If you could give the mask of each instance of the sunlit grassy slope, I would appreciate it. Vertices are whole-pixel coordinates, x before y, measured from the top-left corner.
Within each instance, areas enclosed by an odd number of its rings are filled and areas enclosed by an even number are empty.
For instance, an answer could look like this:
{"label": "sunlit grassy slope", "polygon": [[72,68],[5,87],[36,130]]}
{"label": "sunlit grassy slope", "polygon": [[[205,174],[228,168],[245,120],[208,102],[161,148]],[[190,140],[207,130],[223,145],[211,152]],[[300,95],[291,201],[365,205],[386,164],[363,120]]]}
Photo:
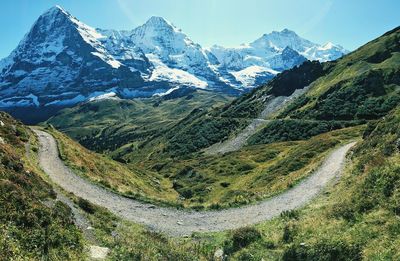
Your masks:
{"label": "sunlit grassy slope", "polygon": [[[364,140],[352,152],[344,175],[340,181],[312,204],[302,210],[285,213],[279,218],[253,227],[213,234],[197,235],[181,239],[173,239],[148,231],[137,225],[122,221],[100,208],[91,207],[87,215],[95,230],[95,234],[100,245],[110,247],[111,251],[109,256],[110,260],[138,259],[157,260],[161,259],[186,260],[203,260],[212,259],[216,250],[221,248],[231,260],[308,260],[359,260],[363,257],[372,260],[396,260],[399,256],[398,247],[400,231],[398,204],[399,173],[400,108],[382,120],[369,124],[364,133]],[[26,150],[23,145],[31,136],[30,131],[21,125],[2,116],[2,121],[11,128],[1,130],[1,135],[7,143],[0,146],[2,150],[2,183],[2,198],[8,197],[2,203],[3,235],[10,235],[13,240],[1,240],[3,254],[13,258],[24,257],[48,257],[68,260],[83,259],[82,245],[79,241],[79,233],[69,221],[71,217],[67,207],[57,204],[54,210],[42,204],[38,199],[45,199],[51,187],[35,174],[28,174],[18,167],[27,164],[23,160],[19,166],[17,158],[22,157]],[[352,138],[355,132],[348,129],[329,134],[339,140]],[[258,153],[258,159],[250,148],[248,158],[259,161],[268,161],[269,153]],[[49,229],[56,237],[46,238],[46,226],[42,221],[47,215],[50,225]],[[33,141],[31,153],[35,153],[37,147]],[[28,222],[22,227],[13,222]],[[255,146],[254,153],[263,146]],[[40,237],[40,241],[35,241],[35,237]],[[270,146],[270,150],[279,148]],[[327,137],[326,133],[319,137]],[[289,149],[283,145],[281,149]]]}
{"label": "sunlit grassy slope", "polygon": [[398,260],[400,256],[399,246],[400,240],[400,202],[399,198],[400,184],[400,107],[384,118],[370,124],[364,132],[363,138],[349,154],[346,168],[340,180],[328,187],[324,193],[309,205],[301,209],[284,213],[278,218],[250,227],[218,233],[189,235],[188,238],[171,238],[152,232],[147,232],[138,226],[127,222],[118,223],[119,220],[100,208],[94,208],[94,214],[89,215],[100,238],[101,242],[112,249],[109,257],[113,260],[135,259],[158,260],[212,260],[217,250],[222,250],[224,256],[230,260],[382,260]]}
{"label": "sunlit grassy slope", "polygon": [[335,131],[317,136],[305,141],[275,143],[268,145],[249,146],[239,151],[223,155],[207,156],[201,154],[187,159],[133,159],[133,164],[149,170],[157,172],[173,181],[173,187],[181,197],[185,206],[191,206],[200,208],[204,206],[214,208],[236,206],[265,198],[281,192],[293,186],[301,179],[314,171],[332,148],[359,137],[362,126]]}
{"label": "sunlit grassy slope", "polygon": [[151,172],[144,169],[137,168],[133,165],[129,168],[125,165],[119,162],[113,160],[106,156],[90,151],[60,132],[52,128],[47,128],[46,131],[48,131],[54,136],[58,143],[60,155],[66,164],[77,174],[93,182],[127,196],[147,201],[155,201],[161,203],[174,203],[178,195],[172,188],[172,182],[155,172]]}
{"label": "sunlit grassy slope", "polygon": [[400,108],[398,108],[376,124],[370,126],[364,134],[364,139],[353,151],[350,155],[350,161],[342,178],[339,183],[331,188],[321,197],[304,209],[283,214],[280,219],[262,224],[256,227],[262,236],[247,247],[245,247],[234,254],[236,258],[251,257],[255,260],[261,259],[270,260],[398,260],[400,256],[400,251],[398,247],[400,240],[400,131]]}
{"label": "sunlit grassy slope", "polygon": [[156,98],[125,100],[106,100],[86,103],[73,108],[63,110],[60,113],[48,120],[48,123],[67,134],[85,146],[93,150],[101,152],[113,151],[123,146],[130,145],[130,147],[135,147],[146,139],[161,135],[196,108],[210,108],[218,106],[234,99],[231,97],[204,91],[197,91],[179,98],[170,99]]}
{"label": "sunlit grassy slope", "polygon": [[324,75],[313,82],[309,92],[290,106],[280,117],[287,116],[295,118],[301,118],[331,120],[374,119],[381,117],[400,103],[400,70],[399,66],[400,62],[400,28],[397,28],[370,42],[351,53],[336,61],[325,64],[326,69]]}
{"label": "sunlit grassy slope", "polygon": [[[41,177],[39,169],[26,153],[34,154],[37,149],[35,145],[35,138],[31,130],[5,113],[0,112],[0,230],[0,260],[75,260],[84,258],[82,236],[78,229],[73,223],[72,213],[68,207],[60,202],[51,203],[55,198],[55,194],[51,186]],[[33,147],[28,146],[30,140]]]}
{"label": "sunlit grassy slope", "polygon": [[221,156],[206,156],[200,155],[186,159],[154,158],[148,158],[144,153],[142,157],[126,158],[127,164],[122,164],[102,155],[90,151],[54,129],[48,129],[58,141],[62,159],[78,174],[90,180],[124,195],[148,201],[162,203],[177,206],[200,208],[215,208],[237,206],[272,196],[289,188],[316,169],[326,155],[332,148],[355,139],[361,135],[360,133],[363,127],[355,127],[332,132],[320,135],[305,141],[275,143],[267,146],[263,145],[250,146],[240,151]]}

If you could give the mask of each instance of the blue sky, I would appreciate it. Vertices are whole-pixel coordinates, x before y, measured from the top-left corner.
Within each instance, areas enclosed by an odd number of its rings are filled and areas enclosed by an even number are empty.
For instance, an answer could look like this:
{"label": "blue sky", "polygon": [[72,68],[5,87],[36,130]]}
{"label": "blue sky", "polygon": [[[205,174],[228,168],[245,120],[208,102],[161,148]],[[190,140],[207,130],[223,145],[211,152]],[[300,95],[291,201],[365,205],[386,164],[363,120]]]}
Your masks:
{"label": "blue sky", "polygon": [[400,25],[400,0],[394,0],[248,0],[84,0],[2,0],[0,4],[0,57],[5,57],[12,51],[40,14],[52,6],[59,4],[83,22],[94,27],[120,29],[132,29],[142,24],[150,17],[154,15],[164,17],[180,28],[194,41],[206,47],[216,44],[227,46],[233,46],[253,41],[265,33],[286,28],[293,30],[305,38],[315,42],[322,43],[329,41],[340,44],[346,48],[352,50],[393,28]]}

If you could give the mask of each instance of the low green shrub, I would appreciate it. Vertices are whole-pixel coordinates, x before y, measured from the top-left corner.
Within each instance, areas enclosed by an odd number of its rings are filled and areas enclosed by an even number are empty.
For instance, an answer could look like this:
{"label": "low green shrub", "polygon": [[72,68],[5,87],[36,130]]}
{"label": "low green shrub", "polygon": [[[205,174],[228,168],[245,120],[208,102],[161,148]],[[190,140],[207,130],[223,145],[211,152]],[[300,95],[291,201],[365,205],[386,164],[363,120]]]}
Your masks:
{"label": "low green shrub", "polygon": [[336,241],[332,240],[326,240],[318,242],[312,245],[302,244],[292,244],[287,247],[284,251],[282,258],[283,261],[305,261],[313,260],[336,261],[340,260],[343,261],[355,261],[362,260],[362,251],[360,246],[356,244],[352,244],[341,240]]}
{"label": "low green shrub", "polygon": [[306,120],[287,119],[283,120],[275,120],[271,122],[265,127],[258,132],[250,138],[248,142],[250,145],[261,144],[267,144],[275,142],[288,141],[305,140],[317,135],[338,129],[358,125],[364,122],[360,121],[314,121]]}
{"label": "low green shrub", "polygon": [[282,237],[282,241],[285,243],[291,243],[293,241],[296,234],[296,229],[295,225],[291,223],[287,223],[284,228],[283,231]]}
{"label": "low green shrub", "polygon": [[78,201],[78,205],[81,209],[90,214],[94,214],[96,211],[96,207],[90,202],[89,201],[82,198],[79,198]]}
{"label": "low green shrub", "polygon": [[253,243],[261,239],[261,234],[256,228],[252,227],[244,227],[233,231],[230,240],[227,241],[226,240],[224,250],[225,248],[225,252],[229,253],[233,253],[238,251],[241,249],[246,247],[252,243]]}
{"label": "low green shrub", "polygon": [[280,215],[280,217],[286,219],[286,220],[295,219],[297,220],[298,219],[300,215],[298,210],[294,209],[295,210],[287,210],[283,211]]}

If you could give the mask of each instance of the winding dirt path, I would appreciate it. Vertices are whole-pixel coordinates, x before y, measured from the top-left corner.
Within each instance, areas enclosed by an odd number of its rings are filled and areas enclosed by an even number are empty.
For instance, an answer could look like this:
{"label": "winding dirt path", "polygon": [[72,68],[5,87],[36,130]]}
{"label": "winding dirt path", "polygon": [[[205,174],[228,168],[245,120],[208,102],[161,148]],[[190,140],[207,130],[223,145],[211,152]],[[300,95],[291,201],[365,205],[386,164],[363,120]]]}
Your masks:
{"label": "winding dirt path", "polygon": [[325,160],[320,168],[313,174],[291,189],[281,194],[253,205],[236,208],[214,211],[196,212],[159,207],[120,196],[97,186],[76,175],[63,163],[59,157],[56,141],[51,135],[42,131],[36,130],[41,146],[39,152],[40,165],[53,181],[65,190],[70,192],[93,203],[104,207],[113,213],[125,219],[143,224],[155,230],[163,232],[173,236],[189,235],[193,232],[211,232],[237,228],[258,223],[278,216],[281,212],[298,208],[306,204],[313,198],[334,178],[339,176],[344,165],[346,153],[355,143],[346,144],[332,152]]}
{"label": "winding dirt path", "polygon": [[204,151],[206,155],[210,155],[223,154],[230,152],[237,151],[246,144],[248,139],[269,122],[268,120],[260,119],[253,119],[249,125],[233,138],[225,141],[221,143],[216,143],[205,149]]}
{"label": "winding dirt path", "polygon": [[225,141],[216,143],[212,145],[204,150],[205,154],[209,155],[224,154],[230,152],[236,151],[240,149],[247,144],[248,139],[258,131],[267,125],[270,121],[268,118],[276,112],[283,108],[288,104],[295,99],[299,97],[306,92],[310,88],[307,86],[302,89],[298,89],[293,92],[290,96],[282,96],[274,97],[264,104],[264,108],[258,117],[258,118],[252,120],[249,125],[234,137]]}

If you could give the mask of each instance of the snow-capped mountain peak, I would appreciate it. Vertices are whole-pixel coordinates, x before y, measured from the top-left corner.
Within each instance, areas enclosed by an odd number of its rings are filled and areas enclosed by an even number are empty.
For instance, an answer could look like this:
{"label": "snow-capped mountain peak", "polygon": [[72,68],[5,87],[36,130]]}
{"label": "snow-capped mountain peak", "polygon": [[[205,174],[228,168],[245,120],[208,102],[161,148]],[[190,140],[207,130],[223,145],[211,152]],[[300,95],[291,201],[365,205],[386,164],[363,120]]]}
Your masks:
{"label": "snow-capped mountain peak", "polygon": [[132,86],[136,86],[143,81],[136,72],[130,72],[125,69],[120,70],[122,64],[114,58],[102,44],[100,40],[105,37],[93,28],[83,23],[59,6],[55,6],[43,13],[36,21],[30,30],[11,54],[1,62],[0,75],[1,96],[0,107],[17,106],[68,105],[81,101],[92,92],[111,88],[128,78]]}
{"label": "snow-capped mountain peak", "polygon": [[48,10],[40,16],[36,22],[33,27],[34,27],[38,24],[40,24],[42,30],[48,30],[55,29],[56,26],[63,26],[67,23],[73,25],[79,30],[81,30],[84,35],[90,39],[84,39],[89,41],[93,43],[94,39],[100,38],[103,36],[101,34],[97,33],[95,29],[81,22],[75,17],[73,16],[64,9],[58,5],[48,9]]}
{"label": "snow-capped mountain peak", "polygon": [[288,34],[297,35],[295,32],[286,28],[284,29],[279,33]]}
{"label": "snow-capped mountain peak", "polygon": [[176,28],[173,24],[162,17],[156,16],[151,16],[144,25],[147,27],[163,28],[167,27],[173,30],[180,31],[180,30]]}
{"label": "snow-capped mountain peak", "polygon": [[314,45],[313,43],[309,41],[298,36],[295,32],[288,29],[284,29],[281,31],[272,31],[271,33],[265,34],[260,38],[251,43],[250,42],[250,46],[257,48],[273,48],[277,50],[282,50],[288,47],[298,52],[304,52],[308,48]]}
{"label": "snow-capped mountain peak", "polygon": [[341,45],[335,44],[331,42],[327,42],[327,43],[321,46],[320,46],[319,50],[337,50],[343,52],[347,52]]}
{"label": "snow-capped mountain peak", "polygon": [[335,60],[348,53],[350,51],[348,51],[341,46],[339,45],[334,44],[330,42],[325,43],[327,44],[321,45],[315,45],[311,47],[306,50],[302,54],[310,60],[318,60],[322,62],[333,60]]}
{"label": "snow-capped mountain peak", "polygon": [[320,49],[322,50],[326,50],[331,49],[335,46],[332,42],[327,42],[326,44],[322,45]]}
{"label": "snow-capped mountain peak", "polygon": [[291,39],[301,38],[297,33],[292,30],[286,28],[280,31],[275,31],[275,30],[270,33],[267,33],[262,36],[270,39],[274,37],[279,38],[293,38]]}
{"label": "snow-capped mountain peak", "polygon": [[[98,57],[110,65],[114,68],[118,68],[122,65],[110,55],[107,52],[98,39],[105,38],[93,28],[83,23],[73,16],[60,6],[56,5],[48,10],[43,14],[39,18],[34,25],[26,38],[31,41],[33,37],[52,37],[55,39],[47,39],[44,41],[45,47],[52,46],[55,55],[59,54],[64,49],[60,49],[64,44],[62,38],[72,30],[76,29],[83,41],[90,45],[95,49],[92,54]],[[49,41],[53,43],[53,45],[49,45]],[[42,45],[37,47],[43,47]]]}
{"label": "snow-capped mountain peak", "polygon": [[56,5],[50,8],[44,13],[43,12],[42,16],[53,16],[58,14],[59,13],[63,13],[63,14],[68,16],[69,15],[67,11],[60,6],[58,5]]}
{"label": "snow-capped mountain peak", "polygon": [[188,38],[182,31],[166,20],[161,17],[152,16],[144,25],[138,27],[131,31],[130,37],[134,43],[138,46],[146,53],[155,52],[162,55],[175,54],[181,53],[187,46],[194,45],[193,41]]}
{"label": "snow-capped mountain peak", "polygon": [[204,88],[214,85],[208,83],[214,83],[217,77],[213,67],[211,65],[210,59],[212,55],[207,53],[200,45],[193,42],[190,38],[174,25],[163,18],[153,16],[146,23],[131,31],[129,37],[135,45],[141,49],[152,64],[154,68],[149,79],[155,81],[165,81],[177,84],[190,85],[195,87]]}
{"label": "snow-capped mountain peak", "polygon": [[83,23],[60,6],[54,6],[41,15],[13,52],[6,58],[0,61],[0,107],[25,106],[64,106],[87,100],[94,96],[112,92],[119,97],[145,97],[183,86],[201,88],[230,93],[236,93],[247,88],[252,88],[270,79],[280,72],[303,63],[306,59],[325,61],[338,58],[346,52],[342,47],[331,43],[323,45],[316,44],[299,36],[293,31],[286,29],[269,33],[250,43],[234,48],[227,48],[216,46],[206,49],[194,42],[181,30],[170,22],[161,17],[153,16],[142,25],[132,30],[123,31],[96,29]]}

